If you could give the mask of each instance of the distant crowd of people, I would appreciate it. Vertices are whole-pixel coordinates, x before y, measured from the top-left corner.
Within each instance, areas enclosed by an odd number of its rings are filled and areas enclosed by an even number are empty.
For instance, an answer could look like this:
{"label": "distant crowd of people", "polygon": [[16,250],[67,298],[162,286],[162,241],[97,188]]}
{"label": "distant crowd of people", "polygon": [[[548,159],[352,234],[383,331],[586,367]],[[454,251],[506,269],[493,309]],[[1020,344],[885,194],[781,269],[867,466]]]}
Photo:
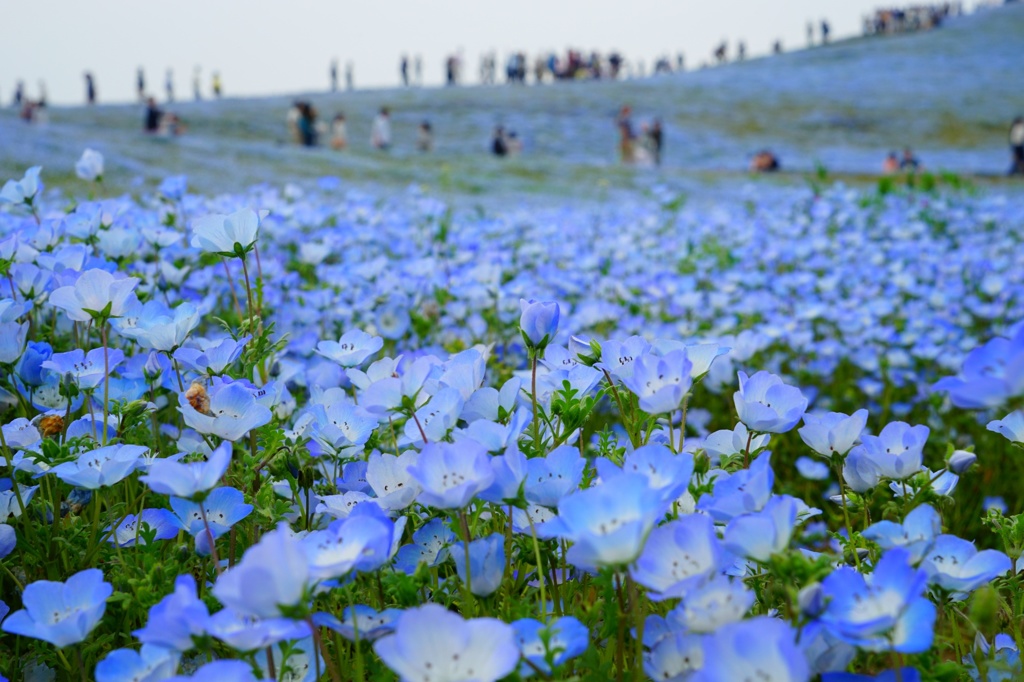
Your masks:
{"label": "distant crowd of people", "polygon": [[[349,149],[348,120],[343,112],[338,112],[328,125],[320,121],[316,107],[310,102],[302,100],[295,100],[285,116],[291,142],[306,147],[317,147],[324,135],[329,135],[329,147],[337,152]],[[389,107],[381,107],[371,123],[370,144],[375,150],[386,151],[392,147],[391,113]],[[415,147],[421,152],[431,152],[434,145],[432,124],[427,119],[418,124]]]}
{"label": "distant crowd of people", "polygon": [[902,7],[878,9],[873,15],[864,18],[864,35],[875,35],[912,32],[937,28],[948,18],[963,14],[962,2],[923,4]]}

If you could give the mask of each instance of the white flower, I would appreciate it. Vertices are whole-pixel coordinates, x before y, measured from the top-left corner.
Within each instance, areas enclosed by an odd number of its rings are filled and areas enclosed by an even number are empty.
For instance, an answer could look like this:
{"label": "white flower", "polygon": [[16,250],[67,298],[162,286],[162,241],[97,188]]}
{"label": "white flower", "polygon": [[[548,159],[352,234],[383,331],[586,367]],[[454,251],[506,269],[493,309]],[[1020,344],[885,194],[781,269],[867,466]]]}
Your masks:
{"label": "white flower", "polygon": [[103,176],[104,168],[104,158],[102,154],[92,149],[86,148],[81,157],[75,165],[75,171],[77,176],[82,179],[88,181],[95,181]]}

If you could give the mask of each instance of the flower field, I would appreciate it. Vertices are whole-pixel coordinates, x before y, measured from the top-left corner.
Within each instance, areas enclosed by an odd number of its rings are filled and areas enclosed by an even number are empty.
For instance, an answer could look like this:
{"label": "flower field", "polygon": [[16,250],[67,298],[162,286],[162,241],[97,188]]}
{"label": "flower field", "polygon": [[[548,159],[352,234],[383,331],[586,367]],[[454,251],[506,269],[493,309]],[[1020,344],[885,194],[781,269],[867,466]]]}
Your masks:
{"label": "flower field", "polygon": [[44,188],[47,171],[35,167],[4,184],[0,197],[0,680],[401,680],[405,681],[594,680],[792,681],[1021,679],[1024,638],[1024,324],[1024,199],[992,190],[753,186],[715,204],[696,205],[664,185],[628,201],[562,208],[508,206],[495,213],[447,203],[417,189],[375,196],[331,179],[206,197],[179,175],[142,194],[116,196],[103,185],[103,156],[86,151],[75,170],[91,189],[74,200]]}

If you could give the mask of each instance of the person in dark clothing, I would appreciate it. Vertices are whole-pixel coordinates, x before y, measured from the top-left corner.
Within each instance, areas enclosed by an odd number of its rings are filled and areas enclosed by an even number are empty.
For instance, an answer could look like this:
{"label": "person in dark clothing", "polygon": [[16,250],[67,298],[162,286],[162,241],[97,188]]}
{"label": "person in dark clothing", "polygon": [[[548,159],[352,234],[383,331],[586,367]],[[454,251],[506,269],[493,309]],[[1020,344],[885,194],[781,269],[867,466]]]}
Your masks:
{"label": "person in dark clothing", "polygon": [[155,133],[159,130],[163,112],[158,108],[154,98],[150,97],[147,101],[147,105],[144,123],[144,131],[151,134]]}
{"label": "person in dark clothing", "polygon": [[495,129],[491,146],[491,150],[494,155],[500,157],[504,157],[508,155],[508,143],[503,126],[497,126]]}
{"label": "person in dark clothing", "polygon": [[1012,124],[1009,133],[1009,137],[1013,162],[1010,171],[1010,175],[1024,175],[1024,117],[1017,117]]}
{"label": "person in dark clothing", "polygon": [[654,164],[659,166],[661,163],[663,144],[663,128],[659,118],[654,119],[650,128],[649,133]]}
{"label": "person in dark clothing", "polygon": [[900,169],[906,171],[913,172],[919,169],[920,165],[920,161],[915,156],[911,148],[908,147],[903,150],[903,155],[900,164]]}
{"label": "person in dark clothing", "polygon": [[140,66],[137,70],[136,81],[136,85],[137,95],[140,102],[145,101],[145,78],[143,69]]}
{"label": "person in dark clothing", "polygon": [[317,134],[316,125],[317,111],[309,102],[303,102],[299,104],[300,117],[298,122],[301,141],[304,146],[311,147],[316,146],[317,142]]}
{"label": "person in dark clothing", "polygon": [[400,63],[400,72],[402,83],[404,87],[409,87],[409,61],[407,55],[402,55]]}
{"label": "person in dark clothing", "polygon": [[86,72],[84,75],[86,87],[86,96],[87,104],[92,105],[96,103],[96,91],[95,82],[93,76],[90,72]]}
{"label": "person in dark clothing", "polygon": [[22,81],[18,81],[16,85],[13,101],[13,107],[19,107],[23,104],[24,98],[24,84]]}

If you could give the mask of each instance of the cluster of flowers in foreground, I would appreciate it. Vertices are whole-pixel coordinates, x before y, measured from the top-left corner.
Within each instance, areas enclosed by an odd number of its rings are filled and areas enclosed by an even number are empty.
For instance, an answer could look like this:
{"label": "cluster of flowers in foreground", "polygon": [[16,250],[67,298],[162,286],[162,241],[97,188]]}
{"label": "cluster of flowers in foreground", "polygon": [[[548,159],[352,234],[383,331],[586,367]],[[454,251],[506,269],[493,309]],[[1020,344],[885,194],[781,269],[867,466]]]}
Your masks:
{"label": "cluster of flowers in foreground", "polygon": [[[634,215],[472,219],[416,195],[412,208],[292,189],[210,199],[187,195],[183,177],[166,180],[155,198],[88,201],[67,209],[43,198],[38,168],[0,190],[0,679],[192,680],[397,680],[435,682],[543,679],[737,681],[1021,679],[1024,632],[1024,531],[1018,447],[1024,447],[1024,342],[1022,276],[995,220],[1020,210],[991,199],[908,195],[876,201],[843,190],[760,213],[710,216],[658,205]],[[91,156],[78,172],[84,179],[102,175],[102,160]]]}

